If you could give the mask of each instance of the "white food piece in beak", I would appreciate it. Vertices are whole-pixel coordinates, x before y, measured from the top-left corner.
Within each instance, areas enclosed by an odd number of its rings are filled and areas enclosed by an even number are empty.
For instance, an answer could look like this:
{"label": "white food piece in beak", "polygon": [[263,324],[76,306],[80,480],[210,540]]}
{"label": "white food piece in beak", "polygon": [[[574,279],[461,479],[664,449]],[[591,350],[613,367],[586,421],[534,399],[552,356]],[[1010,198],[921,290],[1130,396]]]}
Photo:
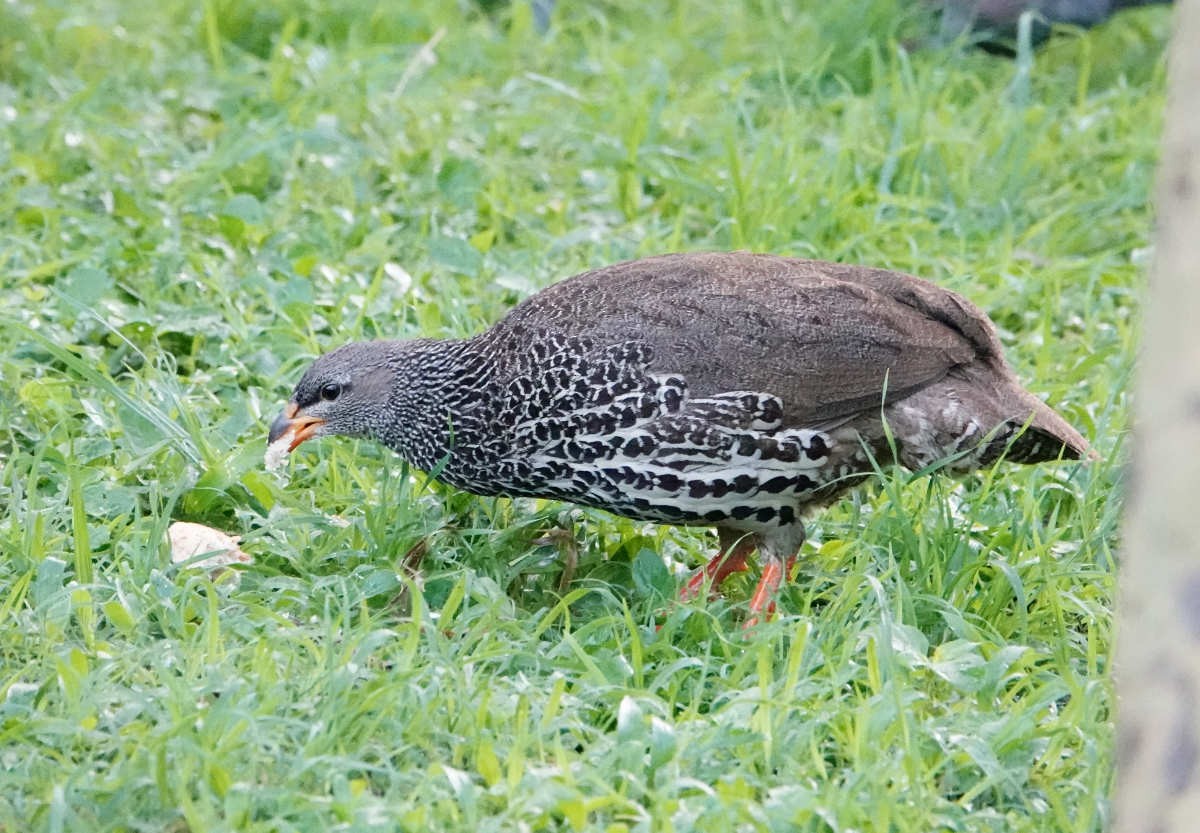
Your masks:
{"label": "white food piece in beak", "polygon": [[285,467],[290,453],[289,449],[292,439],[292,432],[288,431],[279,437],[267,447],[264,457],[264,466],[268,472],[277,473]]}

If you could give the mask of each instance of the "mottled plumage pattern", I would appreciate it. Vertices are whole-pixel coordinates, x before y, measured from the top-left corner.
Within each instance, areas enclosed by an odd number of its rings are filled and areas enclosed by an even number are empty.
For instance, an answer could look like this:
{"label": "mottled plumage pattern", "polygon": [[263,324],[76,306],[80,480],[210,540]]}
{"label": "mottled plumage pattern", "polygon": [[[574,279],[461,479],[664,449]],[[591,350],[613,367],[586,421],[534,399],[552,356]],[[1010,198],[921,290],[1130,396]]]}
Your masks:
{"label": "mottled plumage pattern", "polygon": [[967,471],[1005,456],[1022,463],[1089,454],[1084,438],[1016,381],[988,318],[962,297],[916,278],[884,270],[744,253],[673,255],[620,264],[570,278],[524,301],[491,329],[473,338],[350,344],[318,359],[303,377],[271,438],[296,430],[293,446],[311,435],[338,434],[373,438],[454,485],[475,493],[553,497],[651,521],[715,525],[733,536],[749,533],[768,562],[791,558],[803,540],[802,509],[828,501],[873,471],[872,457],[917,469],[945,459],[953,470]]}

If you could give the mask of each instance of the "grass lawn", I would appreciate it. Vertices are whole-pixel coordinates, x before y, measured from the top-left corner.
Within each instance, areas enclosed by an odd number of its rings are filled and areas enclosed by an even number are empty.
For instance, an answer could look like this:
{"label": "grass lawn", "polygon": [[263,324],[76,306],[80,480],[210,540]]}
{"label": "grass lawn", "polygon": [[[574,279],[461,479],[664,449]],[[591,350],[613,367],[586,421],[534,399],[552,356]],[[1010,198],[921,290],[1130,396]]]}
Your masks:
{"label": "grass lawn", "polygon": [[[542,33],[528,4],[139,0],[18,0],[0,4],[0,805],[0,831],[1048,831],[1102,831],[1109,819],[1113,761],[1112,608],[1137,300],[1148,261],[1169,10],[1142,10],[1010,61],[958,48],[905,49],[929,24],[901,0],[559,3]],[[262,469],[267,426],[314,355],[353,338],[471,335],[535,289],[586,268],[665,251],[740,248],[867,263],[911,271],[963,292],[994,317],[1020,376],[1095,442],[1103,462],[999,469],[962,481],[894,473],[813,519],[800,570],[773,622],[741,632],[750,580],[731,582],[725,600],[671,605],[678,569],[700,565],[716,545],[712,533],[643,525],[550,502],[474,498],[437,485],[367,442],[319,441],[297,450],[286,482]],[[195,520],[237,535],[252,558],[237,584],[172,564],[165,533],[172,520]],[[559,587],[571,540],[578,546],[574,579]],[[419,583],[402,568],[423,551]]]}

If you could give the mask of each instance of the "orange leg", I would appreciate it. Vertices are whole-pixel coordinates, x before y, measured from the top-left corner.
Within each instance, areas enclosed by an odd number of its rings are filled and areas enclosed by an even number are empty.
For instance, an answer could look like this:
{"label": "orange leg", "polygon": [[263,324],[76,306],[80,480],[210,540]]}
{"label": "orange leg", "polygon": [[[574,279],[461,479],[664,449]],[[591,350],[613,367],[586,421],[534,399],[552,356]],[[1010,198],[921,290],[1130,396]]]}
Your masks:
{"label": "orange leg", "polygon": [[789,579],[796,561],[796,556],[790,556],[783,565],[774,560],[765,561],[759,582],[749,604],[750,618],[745,621],[744,628],[750,628],[756,626],[760,620],[760,615],[765,619],[771,618],[776,613],[776,599],[778,592],[784,581]]}
{"label": "orange leg", "polygon": [[707,586],[715,593],[720,584],[731,575],[748,569],[747,560],[755,545],[751,537],[743,537],[733,544],[732,548],[722,540],[722,548],[706,565],[695,572],[681,590],[679,596],[682,601],[693,599]]}

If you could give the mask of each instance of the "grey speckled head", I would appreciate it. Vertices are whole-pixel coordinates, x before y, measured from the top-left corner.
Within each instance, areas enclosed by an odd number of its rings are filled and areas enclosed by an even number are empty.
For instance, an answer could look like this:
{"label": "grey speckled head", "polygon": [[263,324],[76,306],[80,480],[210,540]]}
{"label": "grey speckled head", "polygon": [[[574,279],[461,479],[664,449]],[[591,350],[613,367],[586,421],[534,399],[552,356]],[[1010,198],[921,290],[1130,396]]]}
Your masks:
{"label": "grey speckled head", "polygon": [[400,352],[397,342],[369,342],[348,344],[318,358],[306,371],[297,385],[283,414],[272,424],[269,441],[273,442],[290,429],[296,433],[292,447],[311,437],[333,434],[352,437],[369,437],[382,412],[387,410],[395,380],[393,356]]}
{"label": "grey speckled head", "polygon": [[308,368],[296,386],[288,404],[271,426],[269,440],[272,444],[289,434],[289,451],[308,439],[329,435],[372,439],[389,446],[416,462],[425,462],[425,455],[412,453],[412,442],[422,440],[429,429],[430,409],[421,406],[430,399],[429,385],[442,381],[445,374],[438,371],[452,363],[458,342],[418,339],[406,341],[385,341],[350,343],[321,356]]}

